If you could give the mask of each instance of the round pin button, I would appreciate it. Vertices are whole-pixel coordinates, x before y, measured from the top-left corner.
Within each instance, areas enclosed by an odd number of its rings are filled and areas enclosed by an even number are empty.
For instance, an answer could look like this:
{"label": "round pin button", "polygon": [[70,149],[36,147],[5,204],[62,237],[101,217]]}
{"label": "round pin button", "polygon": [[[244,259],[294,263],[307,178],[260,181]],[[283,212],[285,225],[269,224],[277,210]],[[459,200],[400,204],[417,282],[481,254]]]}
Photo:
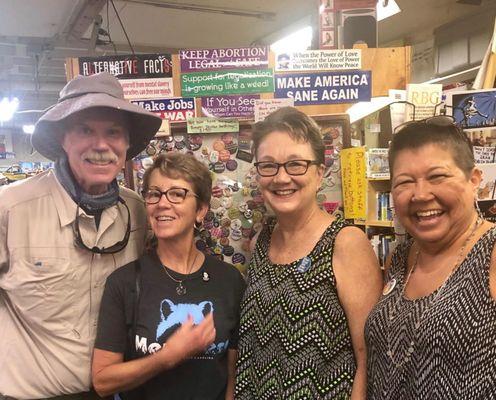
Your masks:
{"label": "round pin button", "polygon": [[225,143],[223,144],[228,144],[233,142],[233,138],[234,138],[232,133],[226,133],[221,136],[221,140]]}
{"label": "round pin button", "polygon": [[213,166],[213,171],[217,173],[223,173],[225,170],[225,164],[223,162],[219,161],[217,162],[215,162]]}
{"label": "round pin button", "polygon": [[229,151],[228,151],[224,149],[224,150],[219,151],[219,160],[223,162],[228,162],[226,161],[230,160],[230,155]]}
{"label": "round pin button", "polygon": [[229,171],[233,171],[237,169],[238,165],[237,161],[233,159],[230,159],[226,161],[226,167]]}
{"label": "round pin button", "polygon": [[210,152],[209,158],[212,163],[215,163],[219,161],[219,152],[214,150],[215,151]]}
{"label": "round pin button", "polygon": [[215,151],[219,152],[225,149],[225,145],[223,141],[219,140],[216,140],[213,144],[213,146],[212,146]]}
{"label": "round pin button", "polygon": [[234,253],[234,247],[229,245],[227,245],[223,247],[223,254],[226,256],[232,256]]}
{"label": "round pin button", "polygon": [[239,230],[233,229],[232,228],[230,238],[231,236],[232,240],[237,241],[241,239],[242,235],[241,230]]}
{"label": "round pin button", "polygon": [[232,256],[232,262],[238,264],[236,263],[243,264],[244,264],[246,260],[245,256],[241,253],[234,253]]}

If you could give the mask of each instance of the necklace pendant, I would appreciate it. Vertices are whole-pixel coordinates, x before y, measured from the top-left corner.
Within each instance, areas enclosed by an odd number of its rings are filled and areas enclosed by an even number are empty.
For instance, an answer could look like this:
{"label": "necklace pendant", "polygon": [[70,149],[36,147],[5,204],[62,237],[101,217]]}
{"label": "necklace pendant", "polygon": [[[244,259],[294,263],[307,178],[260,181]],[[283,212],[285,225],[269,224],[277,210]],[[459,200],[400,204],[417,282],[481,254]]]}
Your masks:
{"label": "necklace pendant", "polygon": [[387,282],[383,289],[383,293],[382,291],[383,296],[385,296],[391,293],[395,287],[397,283],[397,279],[393,278],[388,282]]}
{"label": "necklace pendant", "polygon": [[183,285],[182,282],[179,282],[178,286],[176,288],[176,293],[181,296],[186,294],[187,293],[186,289]]}
{"label": "necklace pendant", "polygon": [[210,279],[209,275],[205,270],[203,273],[203,278],[202,278],[204,282],[208,282]]}

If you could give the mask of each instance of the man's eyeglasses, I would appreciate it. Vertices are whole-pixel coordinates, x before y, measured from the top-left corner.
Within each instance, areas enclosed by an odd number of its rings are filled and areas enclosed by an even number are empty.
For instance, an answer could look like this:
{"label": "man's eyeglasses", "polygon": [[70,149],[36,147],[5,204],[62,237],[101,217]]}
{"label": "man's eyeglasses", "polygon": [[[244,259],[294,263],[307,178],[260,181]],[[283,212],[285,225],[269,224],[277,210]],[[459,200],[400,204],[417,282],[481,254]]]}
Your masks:
{"label": "man's eyeglasses", "polygon": [[259,175],[263,177],[269,177],[277,175],[279,171],[280,167],[284,167],[285,170],[288,175],[297,176],[306,174],[307,171],[310,165],[319,165],[320,163],[314,160],[291,160],[284,163],[279,163],[268,161],[263,161],[254,163],[255,166]]}
{"label": "man's eyeglasses", "polygon": [[150,205],[159,203],[159,202],[164,194],[166,198],[170,203],[179,204],[183,202],[189,194],[195,197],[199,197],[190,190],[185,188],[179,188],[173,187],[165,191],[161,191],[157,189],[151,189],[141,192],[146,204],[150,204]]}
{"label": "man's eyeglasses", "polygon": [[131,229],[131,222],[130,211],[127,205],[123,199],[119,197],[119,202],[123,204],[127,211],[127,226],[125,234],[122,240],[116,243],[111,246],[106,248],[104,247],[100,248],[96,246],[90,247],[85,244],[82,238],[79,226],[79,204],[77,205],[75,223],[73,227],[73,231],[75,236],[74,242],[76,246],[89,251],[93,253],[102,254],[114,254],[119,252],[124,249],[127,244],[129,240]]}

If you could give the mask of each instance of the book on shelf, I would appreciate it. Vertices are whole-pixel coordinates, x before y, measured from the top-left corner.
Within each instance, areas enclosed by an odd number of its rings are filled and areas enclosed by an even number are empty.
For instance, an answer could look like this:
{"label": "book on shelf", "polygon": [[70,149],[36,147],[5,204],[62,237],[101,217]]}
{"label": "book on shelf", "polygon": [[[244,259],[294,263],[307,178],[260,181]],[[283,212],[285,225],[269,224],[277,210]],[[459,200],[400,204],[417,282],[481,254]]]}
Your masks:
{"label": "book on shelf", "polygon": [[376,192],[376,215],[378,221],[392,221],[393,217],[393,209],[391,192]]}
{"label": "book on shelf", "polygon": [[378,179],[389,179],[390,177],[388,158],[388,149],[384,148],[372,148],[367,150],[366,155],[366,174],[367,178]]}
{"label": "book on shelf", "polygon": [[371,241],[372,246],[375,253],[379,261],[381,268],[385,265],[387,259],[390,253],[392,253],[397,245],[396,240],[394,235],[377,234],[372,236]]}

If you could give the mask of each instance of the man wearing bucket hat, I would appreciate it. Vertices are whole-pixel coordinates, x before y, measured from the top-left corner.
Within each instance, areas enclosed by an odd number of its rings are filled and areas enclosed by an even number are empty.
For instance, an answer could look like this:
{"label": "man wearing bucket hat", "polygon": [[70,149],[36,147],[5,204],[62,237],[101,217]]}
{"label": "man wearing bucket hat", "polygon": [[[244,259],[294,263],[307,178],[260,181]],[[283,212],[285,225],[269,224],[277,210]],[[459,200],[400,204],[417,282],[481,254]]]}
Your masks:
{"label": "man wearing bucket hat", "polygon": [[55,169],[0,189],[0,355],[0,398],[12,399],[89,399],[98,398],[91,389],[90,364],[100,302],[106,278],[113,270],[138,258],[142,250],[146,231],[146,221],[142,199],[135,193],[117,185],[116,176],[122,169],[126,159],[130,159],[142,151],[161,125],[160,118],[126,101],[118,80],[107,72],[87,77],[78,76],[63,88],[58,102],[44,113],[36,124],[31,143],[39,153],[55,162]]}

